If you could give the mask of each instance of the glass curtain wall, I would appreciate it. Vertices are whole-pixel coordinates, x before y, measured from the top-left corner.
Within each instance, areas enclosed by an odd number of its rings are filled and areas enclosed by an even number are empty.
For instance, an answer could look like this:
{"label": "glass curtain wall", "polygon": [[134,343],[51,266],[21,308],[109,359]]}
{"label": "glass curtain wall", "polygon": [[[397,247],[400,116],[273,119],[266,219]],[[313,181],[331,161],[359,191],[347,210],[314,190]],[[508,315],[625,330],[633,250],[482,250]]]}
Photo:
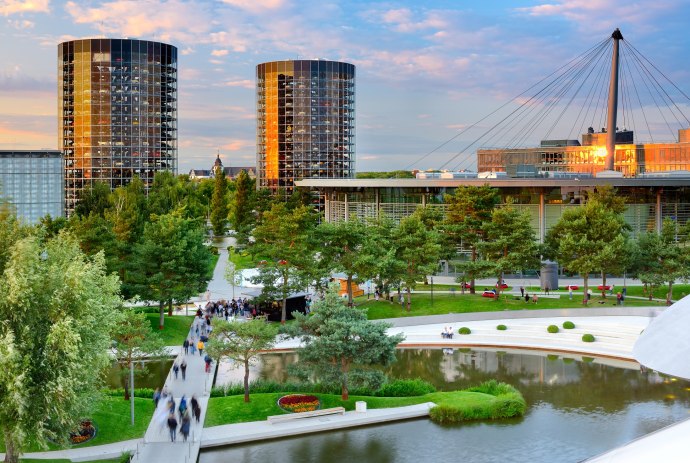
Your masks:
{"label": "glass curtain wall", "polygon": [[87,39],[61,43],[58,47],[59,145],[63,152],[65,165],[65,208],[68,215],[73,210],[81,190],[96,181],[104,182],[113,189],[126,184],[136,175],[143,179],[147,192],[156,171],[164,170],[177,173],[177,49],[173,46],[157,42],[120,39]]}
{"label": "glass curtain wall", "polygon": [[274,194],[288,195],[292,193],[295,181],[304,178],[353,178],[355,170],[355,66],[347,63],[321,60],[291,60],[264,63],[257,65],[257,188],[270,188]]}

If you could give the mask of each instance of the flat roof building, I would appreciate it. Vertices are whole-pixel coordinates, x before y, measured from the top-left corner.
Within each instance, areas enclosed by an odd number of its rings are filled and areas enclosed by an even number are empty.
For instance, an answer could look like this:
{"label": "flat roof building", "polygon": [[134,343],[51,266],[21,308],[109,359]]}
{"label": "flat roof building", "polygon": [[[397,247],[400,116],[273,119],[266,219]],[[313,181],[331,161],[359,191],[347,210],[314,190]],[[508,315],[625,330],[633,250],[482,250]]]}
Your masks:
{"label": "flat roof building", "polygon": [[305,178],[353,178],[355,170],[355,66],[347,63],[324,60],[287,60],[262,63],[257,66],[257,188],[269,188],[274,194],[291,195],[296,181]]}
{"label": "flat roof building", "polygon": [[[482,172],[505,172],[515,165],[530,165],[542,172],[570,172],[587,173],[593,175],[605,170],[606,148],[606,131],[595,133],[591,127],[588,133],[582,135],[582,144],[575,140],[544,140],[539,147],[502,149],[477,149],[477,171]],[[634,144],[632,131],[616,131],[616,138],[614,164],[614,170],[621,172],[624,177],[635,177],[645,173],[690,170],[690,129],[679,129],[677,142]]]}
{"label": "flat roof building", "polygon": [[96,181],[105,183],[112,189],[125,185],[135,176],[141,178],[147,192],[156,171],[177,172],[177,48],[164,43],[140,40],[118,39],[84,39],[65,42],[58,45],[58,115],[59,147],[64,155],[65,169],[65,206],[68,216],[73,210],[80,191]]}
{"label": "flat roof building", "polygon": [[29,224],[37,224],[42,217],[49,215],[54,218],[64,216],[64,186],[62,153],[57,150],[18,150],[12,151],[0,150],[0,199],[8,202],[15,210],[18,218]]}
{"label": "flat roof building", "polygon": [[586,202],[588,193],[603,185],[613,186],[626,200],[627,209],[624,214],[626,222],[631,225],[633,237],[651,230],[660,230],[663,219],[670,218],[683,225],[690,219],[690,172],[684,176],[662,175],[637,178],[596,178],[592,177],[563,179],[548,178],[454,179],[306,179],[296,182],[296,186],[317,189],[324,199],[325,220],[331,222],[355,219],[363,220],[385,216],[397,221],[411,214],[420,206],[445,210],[444,194],[453,194],[456,188],[466,185],[478,186],[487,185],[498,189],[504,203],[509,197],[513,207],[530,212],[532,228],[541,242],[550,228],[554,226],[566,209]]}

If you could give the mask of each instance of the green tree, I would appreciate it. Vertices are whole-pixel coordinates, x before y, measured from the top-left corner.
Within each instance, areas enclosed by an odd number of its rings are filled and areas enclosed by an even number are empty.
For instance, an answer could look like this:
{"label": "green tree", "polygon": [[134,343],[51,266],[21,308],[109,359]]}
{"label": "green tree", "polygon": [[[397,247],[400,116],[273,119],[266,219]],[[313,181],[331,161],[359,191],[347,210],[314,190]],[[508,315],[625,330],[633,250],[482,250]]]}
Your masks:
{"label": "green tree", "polygon": [[342,400],[349,400],[348,378],[355,370],[372,365],[387,365],[395,360],[395,347],[404,340],[404,334],[389,336],[386,331],[390,325],[368,321],[365,311],[345,305],[337,293],[336,287],[332,287],[326,294],[325,298],[314,303],[311,315],[295,314],[297,322],[286,330],[290,335],[301,338],[304,346],[298,350],[301,364],[310,368],[321,377],[337,378],[341,386]]}
{"label": "green tree", "polygon": [[393,236],[396,247],[396,255],[398,260],[404,263],[404,271],[401,279],[405,285],[407,298],[406,305],[407,312],[411,310],[411,291],[416,285],[417,281],[426,280],[426,276],[435,272],[441,252],[440,239],[438,233],[427,228],[422,220],[422,214],[419,209],[414,214],[402,219]]}
{"label": "green tree", "polygon": [[213,322],[213,329],[209,337],[209,341],[206,345],[206,349],[209,355],[219,361],[223,358],[231,359],[244,367],[244,401],[249,403],[249,367],[264,351],[272,348],[275,343],[277,330],[274,326],[260,319],[254,319],[244,322],[233,321],[229,322],[216,318]]}
{"label": "green tree", "polygon": [[85,217],[93,213],[100,216],[103,216],[105,211],[110,205],[110,197],[111,191],[110,186],[103,182],[99,181],[95,181],[90,185],[86,187],[79,192],[78,200],[74,210],[74,214]]}
{"label": "green tree", "polygon": [[584,281],[584,295],[588,292],[588,279],[590,273],[605,268],[612,260],[623,261],[629,252],[627,244],[626,225],[621,213],[617,212],[599,201],[591,199],[586,205],[566,210],[554,227],[550,229],[546,236],[545,243],[545,249],[547,256],[554,258],[563,266],[580,274]]}
{"label": "green tree", "polygon": [[357,282],[362,281],[362,277],[366,272],[368,263],[362,251],[367,235],[367,227],[359,221],[354,220],[333,223],[323,222],[317,228],[317,240],[320,246],[320,254],[328,269],[345,273],[347,280],[348,305],[353,305],[353,283],[358,275]]}
{"label": "green tree", "polygon": [[159,334],[151,330],[151,326],[145,314],[125,309],[121,314],[112,332],[113,344],[113,350],[118,363],[121,367],[124,390],[124,400],[130,400],[129,382],[127,378],[129,370],[135,362],[150,358],[163,357],[167,352],[163,341]]}
{"label": "green tree", "polygon": [[252,220],[251,194],[254,189],[253,182],[249,177],[246,171],[242,170],[235,179],[235,189],[231,205],[231,220],[239,242],[246,243],[247,235],[251,226]]}
{"label": "green tree", "polygon": [[88,412],[100,387],[103,371],[111,364],[108,352],[111,340],[110,335],[121,301],[117,293],[119,285],[116,277],[106,275],[102,253],[88,259],[82,252],[75,238],[64,232],[42,243],[35,237],[20,239],[10,249],[10,257],[0,282],[0,427],[6,447],[5,462],[16,462],[29,443],[37,443],[47,448],[47,441],[66,442],[69,433]]}
{"label": "green tree", "polygon": [[78,239],[81,248],[84,253],[90,256],[102,252],[104,256],[108,273],[117,272],[119,267],[118,256],[118,245],[117,240],[112,228],[112,223],[102,216],[94,213],[87,216],[73,215],[68,219],[68,230]]}
{"label": "green tree", "polygon": [[653,232],[642,235],[638,240],[640,269],[638,276],[643,283],[651,285],[648,299],[652,300],[653,287],[668,283],[668,290],[666,300],[667,305],[672,304],[672,291],[674,282],[681,279],[686,280],[690,277],[690,256],[687,247],[676,239],[677,231],[677,223],[667,217],[663,222],[661,233]]}
{"label": "green tree", "polygon": [[[482,228],[485,239],[477,244],[483,261],[490,264],[485,271],[487,275],[496,276],[499,283],[503,283],[503,274],[508,273],[513,273],[538,267],[540,261],[539,256],[539,249],[534,232],[530,224],[530,217],[528,212],[521,212],[510,206],[493,209],[490,221],[483,223]],[[497,293],[494,301],[499,301],[501,290],[501,284],[497,284]]]}
{"label": "green tree", "polygon": [[133,292],[145,300],[158,301],[160,313],[160,329],[164,329],[164,305],[168,305],[168,313],[172,316],[172,305],[174,301],[187,302],[189,298],[204,291],[212,275],[210,268],[211,252],[204,244],[205,234],[203,227],[196,221],[168,214],[159,217],[154,221],[146,224],[142,239],[135,247],[129,272]]}
{"label": "green tree", "polygon": [[386,298],[390,301],[390,292],[392,287],[399,286],[406,268],[405,262],[398,257],[396,238],[397,226],[393,221],[385,217],[381,217],[368,223],[365,240],[361,249],[360,258],[362,262],[360,277],[364,279],[372,279],[377,287],[382,291]]}
{"label": "green tree", "polygon": [[458,265],[463,271],[462,287],[464,292],[465,283],[469,280],[471,293],[475,293],[475,278],[485,271],[483,264],[477,264],[478,257],[477,252],[479,243],[483,241],[485,235],[483,225],[491,220],[493,209],[498,205],[500,198],[498,190],[487,185],[479,187],[473,186],[462,186],[455,189],[454,195],[445,195],[444,200],[447,205],[446,218],[443,227],[444,236],[453,246],[470,252],[470,260]]}
{"label": "green tree", "polygon": [[226,233],[229,210],[227,197],[228,195],[228,183],[223,169],[216,169],[213,194],[212,198],[210,220],[212,225],[212,229],[215,236],[222,236]]}
{"label": "green tree", "polygon": [[268,300],[282,299],[281,318],[281,324],[286,322],[286,305],[288,296],[295,291],[304,289],[309,268],[313,261],[313,249],[311,243],[314,221],[311,210],[306,205],[290,210],[285,203],[274,203],[270,210],[264,213],[261,223],[254,229],[253,236],[255,240],[252,246],[252,252],[256,255],[266,258],[259,267],[259,273],[252,281],[263,285],[261,300]]}
{"label": "green tree", "polygon": [[160,171],[155,174],[150,190],[148,194],[147,205],[148,214],[153,218],[162,215],[169,214],[175,211],[179,212],[184,210],[187,194],[184,186],[178,177],[167,171]]}
{"label": "green tree", "polygon": [[63,229],[67,227],[68,223],[66,217],[56,217],[54,218],[49,214],[40,219],[39,226],[44,230],[45,236],[51,238],[55,236]]}
{"label": "green tree", "polygon": [[0,274],[4,271],[11,254],[12,247],[16,241],[28,235],[30,230],[18,220],[15,213],[9,204],[0,200]]}

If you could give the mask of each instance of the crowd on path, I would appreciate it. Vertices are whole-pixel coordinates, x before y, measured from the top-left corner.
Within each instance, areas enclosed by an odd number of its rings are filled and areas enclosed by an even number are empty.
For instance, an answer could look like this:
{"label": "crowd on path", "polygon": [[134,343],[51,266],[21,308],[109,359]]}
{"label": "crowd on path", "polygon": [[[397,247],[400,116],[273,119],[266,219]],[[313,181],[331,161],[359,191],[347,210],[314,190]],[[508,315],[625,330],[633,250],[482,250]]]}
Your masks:
{"label": "crowd on path", "polygon": [[[182,396],[177,406],[174,398],[171,392],[164,387],[162,391],[157,388],[154,393],[153,398],[155,410],[153,420],[160,425],[160,432],[163,432],[167,425],[171,441],[175,443],[179,424],[179,432],[182,436],[184,441],[186,442],[190,432],[192,418],[198,423],[200,423],[201,409],[197,396],[193,394],[188,404],[186,396]],[[179,415],[179,420],[176,416]]]}

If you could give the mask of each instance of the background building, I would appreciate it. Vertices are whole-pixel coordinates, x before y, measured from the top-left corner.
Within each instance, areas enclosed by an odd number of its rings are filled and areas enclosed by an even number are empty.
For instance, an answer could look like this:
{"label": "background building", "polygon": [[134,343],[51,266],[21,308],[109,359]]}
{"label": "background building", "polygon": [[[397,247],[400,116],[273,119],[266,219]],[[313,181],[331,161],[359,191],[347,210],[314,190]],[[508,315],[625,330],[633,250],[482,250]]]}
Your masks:
{"label": "background building", "polygon": [[66,213],[73,211],[80,190],[96,181],[104,182],[113,189],[129,182],[135,175],[141,177],[147,189],[156,171],[166,170],[177,174],[177,49],[173,46],[157,42],[122,39],[87,39],[65,42],[58,45],[58,66],[59,146],[64,156]]}
{"label": "background building", "polygon": [[255,167],[229,166],[223,166],[222,161],[218,155],[211,169],[192,169],[189,173],[189,178],[192,180],[200,180],[214,178],[216,169],[222,169],[229,180],[234,180],[241,171],[246,171],[250,179],[256,179]]}
{"label": "background building", "polygon": [[295,181],[304,178],[353,178],[355,170],[355,66],[347,63],[322,60],[288,60],[263,63],[257,66],[257,188],[269,188],[276,194],[288,195],[293,191]]}
{"label": "background building", "polygon": [[53,217],[61,217],[64,213],[64,195],[63,162],[61,152],[56,150],[37,150],[35,151],[0,151],[0,200],[4,200],[12,204],[16,211],[18,217],[27,223],[34,224],[38,222],[40,218],[49,214]]}
{"label": "background building", "polygon": [[[536,171],[553,173],[568,172],[594,174],[605,170],[606,146],[606,132],[595,133],[591,127],[587,133],[582,135],[582,144],[577,140],[543,140],[539,147],[502,149],[481,149],[477,151],[478,172],[505,172],[518,166],[533,166]],[[614,170],[621,172],[624,177],[635,177],[642,174],[683,170],[690,170],[690,129],[679,129],[677,142],[634,144],[634,135],[632,131],[617,131],[616,136],[614,163]]]}

